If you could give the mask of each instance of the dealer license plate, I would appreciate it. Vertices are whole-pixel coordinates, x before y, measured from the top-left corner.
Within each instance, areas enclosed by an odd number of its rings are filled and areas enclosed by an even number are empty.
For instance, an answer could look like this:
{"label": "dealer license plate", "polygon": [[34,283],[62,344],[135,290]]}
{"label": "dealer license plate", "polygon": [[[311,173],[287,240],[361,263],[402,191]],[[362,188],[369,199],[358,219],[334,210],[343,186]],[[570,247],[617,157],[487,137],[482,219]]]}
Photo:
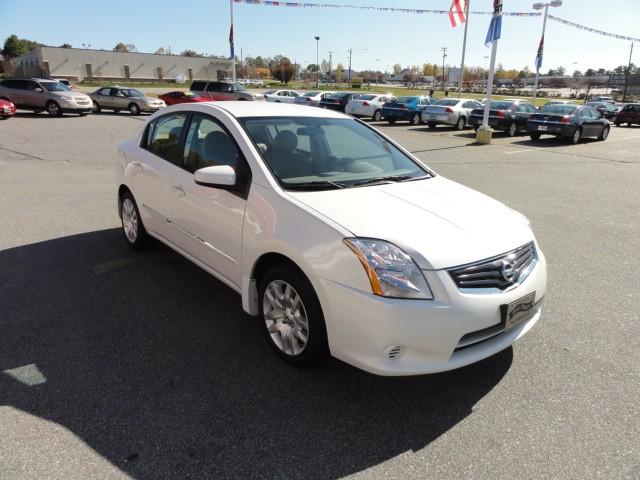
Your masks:
{"label": "dealer license plate", "polygon": [[505,326],[505,330],[508,330],[519,323],[531,317],[535,311],[535,291],[508,304],[500,306]]}
{"label": "dealer license plate", "polygon": [[548,129],[548,127],[544,125],[540,125],[539,127],[538,125],[538,131],[547,131]]}

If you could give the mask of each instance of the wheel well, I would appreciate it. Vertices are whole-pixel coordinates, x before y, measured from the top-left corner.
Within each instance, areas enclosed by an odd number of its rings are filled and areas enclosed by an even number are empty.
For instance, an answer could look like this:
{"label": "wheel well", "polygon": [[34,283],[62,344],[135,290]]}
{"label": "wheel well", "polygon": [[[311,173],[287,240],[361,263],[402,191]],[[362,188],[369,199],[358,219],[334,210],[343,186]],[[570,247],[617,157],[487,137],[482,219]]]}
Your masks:
{"label": "wheel well", "polygon": [[257,261],[254,266],[251,278],[253,278],[258,286],[263,275],[270,269],[278,265],[285,265],[290,267],[307,277],[297,264],[287,257],[278,253],[271,252],[262,255]]}

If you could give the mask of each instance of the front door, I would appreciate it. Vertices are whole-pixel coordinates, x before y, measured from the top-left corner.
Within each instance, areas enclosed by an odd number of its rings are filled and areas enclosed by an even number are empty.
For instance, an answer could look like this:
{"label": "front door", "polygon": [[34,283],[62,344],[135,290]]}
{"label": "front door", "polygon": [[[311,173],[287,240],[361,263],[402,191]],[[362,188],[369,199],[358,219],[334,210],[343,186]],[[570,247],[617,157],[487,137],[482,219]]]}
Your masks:
{"label": "front door", "polygon": [[235,287],[239,287],[241,282],[241,258],[242,230],[247,196],[240,191],[199,185],[195,183],[193,173],[200,168],[217,165],[229,165],[235,168],[238,178],[246,177],[242,172],[248,172],[248,166],[232,136],[215,117],[200,113],[193,113],[190,125],[187,132],[183,156],[184,160],[184,167],[174,179],[171,201],[171,221],[175,228],[176,242],[181,248],[218,273],[220,278]]}

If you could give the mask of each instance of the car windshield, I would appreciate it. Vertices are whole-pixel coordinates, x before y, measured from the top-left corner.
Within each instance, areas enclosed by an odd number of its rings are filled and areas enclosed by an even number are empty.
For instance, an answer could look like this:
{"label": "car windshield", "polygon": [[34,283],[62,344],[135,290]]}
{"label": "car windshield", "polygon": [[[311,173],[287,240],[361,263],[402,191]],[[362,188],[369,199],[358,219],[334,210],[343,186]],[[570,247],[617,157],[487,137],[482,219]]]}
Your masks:
{"label": "car windshield", "polygon": [[264,93],[267,94],[273,94],[277,92],[277,90],[268,90]]}
{"label": "car windshield", "polygon": [[495,102],[491,102],[490,107],[490,109],[495,110],[507,110],[511,107],[512,103],[511,102],[497,101]]}
{"label": "car windshield", "polygon": [[236,82],[235,84],[234,82],[234,91],[244,91],[246,90],[245,86],[240,83]]}
{"label": "car windshield", "polygon": [[57,82],[42,82],[41,84],[46,90],[51,92],[64,91],[70,91],[70,89],[65,85],[61,83],[56,81]]}
{"label": "car windshield", "polygon": [[121,91],[123,92],[125,96],[130,97],[144,97],[145,95],[140,91],[136,89],[122,89]]}
{"label": "car windshield", "polygon": [[576,107],[575,105],[565,104],[548,104],[541,107],[540,113],[545,113],[563,115],[571,115],[575,111]]}
{"label": "car windshield", "polygon": [[314,97],[321,93],[322,92],[316,91],[311,91],[303,94],[302,96],[309,97]]}
{"label": "car windshield", "polygon": [[448,106],[454,106],[458,104],[459,102],[459,100],[455,99],[442,99],[435,103],[435,105]]}
{"label": "car windshield", "polygon": [[417,101],[418,97],[414,96],[401,96],[397,98],[397,102],[402,103],[412,103],[416,101]]}
{"label": "car windshield", "polygon": [[307,117],[257,117],[241,119],[241,123],[261,154],[263,159],[284,189],[306,190],[329,189],[351,187],[380,182],[403,181],[432,176],[433,174],[416,163],[400,150],[372,129],[352,119]]}
{"label": "car windshield", "polygon": [[602,107],[607,105],[603,102],[587,102],[586,104],[587,106],[596,107]]}

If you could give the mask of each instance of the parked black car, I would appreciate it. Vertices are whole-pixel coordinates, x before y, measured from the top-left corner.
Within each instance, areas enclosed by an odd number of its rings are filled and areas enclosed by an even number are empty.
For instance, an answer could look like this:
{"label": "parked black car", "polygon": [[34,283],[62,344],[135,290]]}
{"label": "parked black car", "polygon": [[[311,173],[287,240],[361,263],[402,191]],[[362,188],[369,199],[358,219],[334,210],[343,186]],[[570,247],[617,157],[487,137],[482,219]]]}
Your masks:
{"label": "parked black car", "polygon": [[527,130],[532,140],[538,141],[542,134],[568,138],[573,144],[577,144],[583,137],[596,137],[600,140],[607,140],[611,124],[594,108],[587,106],[565,105],[544,105],[539,112],[530,116],[527,123]]}
{"label": "parked black car", "polygon": [[[520,131],[525,131],[527,127],[527,120],[530,115],[538,111],[532,104],[522,100],[501,100],[491,102],[488,121],[489,126],[497,130],[502,130],[510,136],[514,136]],[[482,124],[484,108],[472,110],[469,120],[469,123],[476,131]]]}
{"label": "parked black car", "polygon": [[358,96],[359,94],[351,92],[337,92],[330,95],[326,96],[321,99],[319,103],[319,107],[322,108],[334,110],[339,111],[344,113],[347,103],[353,98]]}
{"label": "parked black car", "polygon": [[638,104],[627,104],[618,112],[617,117],[615,122],[616,126],[620,126],[622,123],[626,123],[629,126],[636,124],[640,125],[640,103]]}
{"label": "parked black car", "polygon": [[615,122],[617,115],[617,109],[614,103],[606,102],[587,102],[586,106],[592,107],[597,109],[604,118],[611,120],[611,122]]}

